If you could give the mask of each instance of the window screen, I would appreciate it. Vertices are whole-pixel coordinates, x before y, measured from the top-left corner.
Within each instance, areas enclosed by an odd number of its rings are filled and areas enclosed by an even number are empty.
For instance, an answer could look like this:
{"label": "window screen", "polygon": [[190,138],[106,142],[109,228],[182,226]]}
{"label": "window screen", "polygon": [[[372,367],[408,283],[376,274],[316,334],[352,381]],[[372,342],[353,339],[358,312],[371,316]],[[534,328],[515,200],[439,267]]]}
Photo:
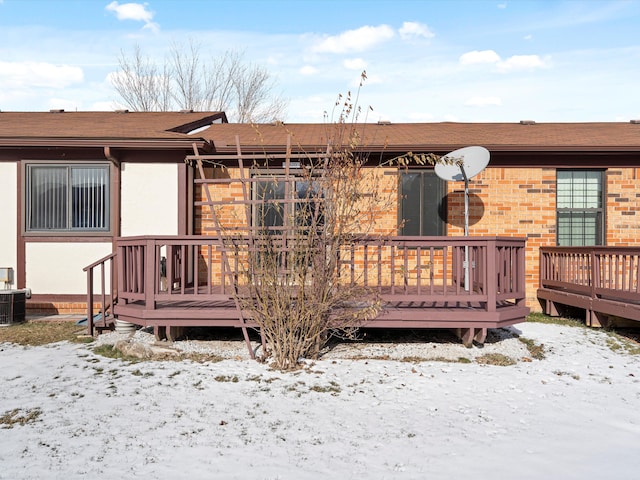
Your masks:
{"label": "window screen", "polygon": [[56,166],[28,165],[27,170],[26,228],[30,231],[105,231],[109,229],[109,167],[105,165],[97,166]]}
{"label": "window screen", "polygon": [[427,171],[414,171],[401,173],[400,184],[401,195],[400,206],[400,234],[410,236],[439,236],[446,235],[446,206],[445,202],[446,190],[446,183],[435,174],[432,169]]}

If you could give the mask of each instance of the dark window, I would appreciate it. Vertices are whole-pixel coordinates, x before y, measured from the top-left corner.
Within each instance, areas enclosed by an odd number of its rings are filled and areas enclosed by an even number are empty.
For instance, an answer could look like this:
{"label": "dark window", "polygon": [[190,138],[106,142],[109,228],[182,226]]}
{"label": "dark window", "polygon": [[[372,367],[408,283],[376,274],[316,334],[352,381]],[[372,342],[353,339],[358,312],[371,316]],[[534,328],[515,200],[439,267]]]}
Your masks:
{"label": "dark window", "polygon": [[284,218],[287,210],[286,203],[277,200],[285,200],[286,185],[284,181],[279,181],[276,179],[260,179],[256,184],[256,198],[259,202],[254,210],[254,226],[267,227],[265,228],[276,227],[282,227],[284,224]]}
{"label": "dark window", "polygon": [[[275,177],[258,178],[254,192],[254,199],[259,201],[253,211],[254,218],[253,222],[254,226],[265,227],[275,232],[285,225],[285,219],[288,224],[294,225],[311,226],[315,217],[317,225],[324,222],[320,208],[320,204],[315,200],[321,197],[319,184],[302,177],[288,180]],[[287,200],[287,181],[288,185],[289,196]]]}
{"label": "dark window", "polygon": [[109,165],[28,165],[26,172],[26,230],[31,231],[109,231]]}
{"label": "dark window", "polygon": [[583,246],[602,245],[604,241],[604,190],[603,186],[604,172],[596,170],[557,170],[557,245],[562,246]]}
{"label": "dark window", "polygon": [[402,172],[400,178],[400,235],[413,236],[439,236],[446,235],[446,182],[439,178],[432,169],[424,171],[414,171]]}

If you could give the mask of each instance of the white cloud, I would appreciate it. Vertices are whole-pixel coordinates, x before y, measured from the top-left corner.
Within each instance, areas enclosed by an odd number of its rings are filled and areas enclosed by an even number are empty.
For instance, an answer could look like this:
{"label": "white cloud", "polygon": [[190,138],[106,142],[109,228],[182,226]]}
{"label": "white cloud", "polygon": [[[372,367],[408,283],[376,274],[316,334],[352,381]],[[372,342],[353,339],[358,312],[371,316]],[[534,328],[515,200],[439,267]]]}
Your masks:
{"label": "white cloud", "polygon": [[148,3],[125,3],[121,4],[116,1],[113,1],[105,7],[106,10],[115,13],[117,20],[126,20],[141,21],[145,23],[142,29],[148,29],[155,32],[159,30],[159,24],[152,22],[155,13],[147,9]]}
{"label": "white cloud", "polygon": [[308,65],[304,66],[299,69],[299,73],[303,75],[312,75],[317,73],[318,69],[317,68],[312,66]]}
{"label": "white cloud", "polygon": [[131,20],[149,22],[153,19],[154,14],[146,9],[147,4],[129,3],[119,4],[117,1],[113,1],[104,8],[107,10],[115,13],[118,20]]}
{"label": "white cloud", "polygon": [[515,55],[503,60],[494,50],[486,50],[482,51],[474,51],[468,52],[460,56],[459,61],[460,65],[489,64],[495,64],[500,72],[506,72],[522,70],[529,70],[539,68],[544,68],[548,66],[548,61],[544,61],[539,55]]}
{"label": "white cloud", "polygon": [[507,3],[505,2],[506,3],[501,3],[496,6],[500,9],[506,9],[507,7]]}
{"label": "white cloud", "polygon": [[358,70],[362,71],[362,70],[366,69],[367,64],[366,63],[363,59],[359,58],[355,58],[351,59],[345,59],[343,62],[343,66],[348,69],[353,70]]}
{"label": "white cloud", "polygon": [[502,105],[502,100],[498,97],[473,97],[469,99],[463,103],[468,106],[476,106],[480,107],[489,106],[498,106]]}
{"label": "white cloud", "polygon": [[460,56],[459,60],[460,64],[465,65],[473,64],[496,63],[500,62],[500,57],[495,51],[491,50],[485,50],[483,51],[474,51],[468,52]]}
{"label": "white cloud", "polygon": [[157,33],[160,29],[159,24],[152,22],[148,23],[146,23],[143,27],[143,29],[149,30],[155,33]]}
{"label": "white cloud", "polygon": [[399,30],[400,35],[403,40],[408,40],[421,37],[426,38],[432,38],[436,35],[430,31],[427,25],[415,22],[404,22],[402,26]]}
{"label": "white cloud", "polygon": [[547,67],[547,64],[537,55],[515,55],[503,61],[499,62],[498,67],[500,71],[505,72],[519,70],[528,70]]}
{"label": "white cloud", "polygon": [[529,34],[525,36],[524,35],[523,39],[528,41],[529,40],[533,39],[533,35]]}
{"label": "white cloud", "polygon": [[314,47],[314,51],[322,53],[345,53],[351,51],[363,51],[387,40],[391,39],[394,35],[393,29],[387,25],[381,25],[376,27],[370,26],[364,26],[354,30],[349,30],[335,36],[331,36],[327,37]]}
{"label": "white cloud", "polygon": [[57,88],[64,88],[77,83],[82,83],[84,76],[82,68],[65,65],[55,65],[50,63],[40,62],[0,62],[0,84],[5,88],[25,88],[34,87]]}

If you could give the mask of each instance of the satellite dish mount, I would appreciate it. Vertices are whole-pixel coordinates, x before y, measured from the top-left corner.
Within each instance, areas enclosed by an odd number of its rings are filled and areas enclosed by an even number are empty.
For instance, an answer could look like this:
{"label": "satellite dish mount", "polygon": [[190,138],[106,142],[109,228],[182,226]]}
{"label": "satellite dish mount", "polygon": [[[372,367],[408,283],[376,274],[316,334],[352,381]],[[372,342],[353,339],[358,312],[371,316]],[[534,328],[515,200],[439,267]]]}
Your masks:
{"label": "satellite dish mount", "polygon": [[[469,236],[469,180],[484,170],[489,163],[490,155],[489,151],[485,148],[480,146],[469,146],[451,152],[442,157],[443,163],[436,164],[434,168],[436,174],[440,178],[446,181],[464,181],[464,235]],[[469,290],[470,267],[469,260],[469,248],[466,244],[464,265],[465,273],[465,290]]]}

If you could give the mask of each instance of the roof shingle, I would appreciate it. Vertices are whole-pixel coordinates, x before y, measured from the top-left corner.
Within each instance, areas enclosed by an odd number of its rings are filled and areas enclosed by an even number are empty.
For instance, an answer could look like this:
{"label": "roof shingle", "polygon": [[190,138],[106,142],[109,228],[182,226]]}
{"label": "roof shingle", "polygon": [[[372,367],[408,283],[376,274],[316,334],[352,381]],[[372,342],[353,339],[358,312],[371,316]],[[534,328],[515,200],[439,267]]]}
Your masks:
{"label": "roof shingle", "polygon": [[[361,124],[354,125],[369,150],[412,151],[448,151],[468,145],[481,145],[491,150],[502,151],[594,150],[640,151],[640,124],[628,123],[538,123],[531,125],[516,123],[444,123]],[[260,125],[216,124],[199,135],[214,143],[218,151],[235,150],[235,137],[239,138],[243,150],[258,149],[271,150],[286,145],[287,134],[292,134],[292,146],[308,150],[314,148],[319,149],[326,146],[328,141],[336,138],[336,124],[264,124]]]}

